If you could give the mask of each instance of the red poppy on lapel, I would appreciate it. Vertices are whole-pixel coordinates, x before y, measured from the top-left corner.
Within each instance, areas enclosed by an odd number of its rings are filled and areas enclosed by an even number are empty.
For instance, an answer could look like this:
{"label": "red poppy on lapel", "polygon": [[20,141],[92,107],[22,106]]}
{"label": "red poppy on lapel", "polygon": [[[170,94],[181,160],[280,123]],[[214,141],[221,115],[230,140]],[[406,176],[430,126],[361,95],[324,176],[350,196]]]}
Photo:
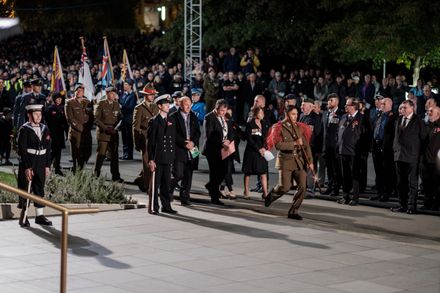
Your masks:
{"label": "red poppy on lapel", "polygon": [[167,126],[169,126],[173,125],[173,123],[168,121],[167,122]]}

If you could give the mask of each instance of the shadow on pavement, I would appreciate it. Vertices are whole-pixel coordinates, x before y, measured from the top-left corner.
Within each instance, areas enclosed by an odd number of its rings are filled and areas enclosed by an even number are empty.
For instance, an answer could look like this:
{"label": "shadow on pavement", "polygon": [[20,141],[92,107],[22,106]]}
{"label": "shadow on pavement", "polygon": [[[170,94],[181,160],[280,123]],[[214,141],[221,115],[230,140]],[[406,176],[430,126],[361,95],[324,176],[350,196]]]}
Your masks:
{"label": "shadow on pavement", "polygon": [[[81,257],[95,257],[103,266],[119,269],[126,269],[132,266],[110,258],[107,256],[112,254],[112,251],[101,245],[97,243],[77,236],[69,235],[68,238],[68,252]],[[31,227],[26,229],[33,233],[37,236],[53,244],[56,248],[60,249],[61,231],[49,226],[39,226],[42,228],[36,227]]]}
{"label": "shadow on pavement", "polygon": [[215,229],[228,232],[247,236],[257,238],[270,239],[274,239],[283,240],[287,242],[295,245],[314,248],[321,249],[330,249],[330,247],[326,245],[310,242],[301,241],[289,239],[286,235],[279,233],[257,228],[235,224],[216,221],[179,214],[172,216],[161,214],[169,219],[173,219],[197,225],[204,227]]}

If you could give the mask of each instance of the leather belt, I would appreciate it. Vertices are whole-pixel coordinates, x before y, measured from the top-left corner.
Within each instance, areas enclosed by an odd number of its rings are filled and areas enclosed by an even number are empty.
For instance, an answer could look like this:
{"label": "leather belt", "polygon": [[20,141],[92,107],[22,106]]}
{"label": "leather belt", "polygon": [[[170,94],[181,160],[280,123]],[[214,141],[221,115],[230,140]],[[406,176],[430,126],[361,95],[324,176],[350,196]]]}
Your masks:
{"label": "leather belt", "polygon": [[45,155],[46,153],[46,149],[36,150],[38,149],[27,149],[27,153],[37,155]]}

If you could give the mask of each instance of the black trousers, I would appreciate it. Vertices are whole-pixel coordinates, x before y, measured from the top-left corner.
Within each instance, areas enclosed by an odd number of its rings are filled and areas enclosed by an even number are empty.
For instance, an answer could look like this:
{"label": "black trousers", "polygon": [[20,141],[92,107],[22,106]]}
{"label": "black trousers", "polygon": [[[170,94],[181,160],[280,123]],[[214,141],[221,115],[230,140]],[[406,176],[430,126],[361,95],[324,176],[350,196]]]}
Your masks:
{"label": "black trousers", "polygon": [[424,206],[431,208],[440,208],[440,171],[435,164],[424,163],[422,166],[422,177],[424,186]]}
{"label": "black trousers", "polygon": [[[153,200],[154,202],[153,207],[154,211],[159,211],[159,207],[158,198],[160,197],[162,209],[171,209],[170,200],[169,188],[171,179],[171,164],[159,164],[156,165],[154,190],[152,190],[153,194]],[[159,190],[159,195],[157,194]]]}
{"label": "black trousers", "polygon": [[52,163],[56,173],[59,173],[61,170],[60,162],[61,158],[61,154],[62,150],[60,147],[52,147],[51,153]]}
{"label": "black trousers", "polygon": [[396,175],[394,160],[392,150],[387,152],[382,150],[377,144],[373,143],[373,148],[372,155],[375,172],[376,176],[375,180],[377,192],[378,195],[391,195],[395,189],[396,183]]}
{"label": "black trousers", "polygon": [[[31,193],[40,197],[44,197],[44,192],[45,178],[46,180],[45,173],[45,168],[44,164],[40,163],[40,164],[37,163],[35,168],[33,168],[34,175],[32,179],[31,188]],[[19,166],[18,177],[18,183],[17,181],[18,188],[27,192],[28,190],[28,182],[25,175],[25,171],[24,167],[20,162]],[[19,197],[19,201],[18,208],[25,209],[27,200],[25,198]],[[46,206],[37,203],[33,203],[36,208],[42,208]]]}
{"label": "black trousers", "polygon": [[226,174],[227,166],[226,159],[222,161],[220,155],[213,157],[208,155],[207,158],[209,169],[209,181],[208,188],[210,196],[213,201],[219,200],[220,196],[220,190],[219,192],[220,185],[224,179]]}
{"label": "black trousers", "polygon": [[401,207],[415,210],[417,207],[417,199],[418,177],[418,163],[410,163],[398,161],[397,160],[396,165],[398,184],[398,189],[399,199]]}
{"label": "black trousers", "polygon": [[336,194],[339,193],[339,189],[342,183],[341,167],[340,163],[339,156],[336,149],[330,148],[325,150],[325,158],[327,171],[328,183],[328,187],[336,193]]}
{"label": "black trousers", "polygon": [[234,163],[234,159],[232,154],[230,157],[229,157],[224,160],[226,165],[226,171],[224,179],[224,182],[229,191],[233,191],[233,176],[232,178]]}
{"label": "black trousers", "polygon": [[358,158],[359,162],[359,191],[363,193],[366,189],[367,185],[368,169],[368,153],[364,154]]}
{"label": "black trousers", "polygon": [[173,162],[173,172],[172,170],[173,177],[171,180],[170,191],[170,195],[172,198],[174,190],[180,180],[181,182],[180,199],[181,202],[187,202],[190,198],[190,193],[192,180],[193,170],[193,163],[191,159],[186,162],[178,161]]}
{"label": "black trousers", "polygon": [[129,121],[123,121],[121,124],[121,132],[123,147],[123,157],[126,158],[133,158],[133,150],[134,148],[132,130],[132,123]]}
{"label": "black trousers", "polygon": [[359,197],[359,179],[360,175],[359,160],[357,156],[344,155],[340,155],[341,164],[342,168],[343,186],[343,190],[345,194],[345,198],[349,200],[351,190],[353,189],[353,199],[358,201]]}

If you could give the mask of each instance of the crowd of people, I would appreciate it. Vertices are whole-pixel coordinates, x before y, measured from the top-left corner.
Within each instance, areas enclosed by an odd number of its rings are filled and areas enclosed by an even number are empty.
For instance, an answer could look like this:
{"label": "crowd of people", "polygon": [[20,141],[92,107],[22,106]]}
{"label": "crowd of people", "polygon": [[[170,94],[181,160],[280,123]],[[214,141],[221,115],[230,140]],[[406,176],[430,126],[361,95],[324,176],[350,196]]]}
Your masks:
{"label": "crowd of people", "polygon": [[[343,204],[358,205],[359,197],[367,188],[367,157],[372,154],[374,164],[376,193],[370,200],[388,201],[391,196],[398,196],[401,205],[394,211],[413,213],[417,212],[417,195],[421,188],[424,195],[424,208],[438,210],[440,203],[438,156],[440,145],[440,110],[436,78],[426,82],[418,80],[416,86],[410,86],[404,75],[389,75],[380,80],[376,76],[355,71],[348,73],[303,68],[287,70],[288,65],[265,71],[260,68],[269,64],[257,49],[249,48],[241,53],[234,48],[207,55],[205,60],[193,67],[193,79],[185,81],[181,62],[171,66],[160,63],[150,64],[138,56],[134,60],[132,77],[120,81],[122,62],[114,65],[116,83],[104,89],[100,86],[101,63],[90,61],[92,78],[98,92],[105,90],[105,95],[98,99],[84,96],[84,85],[78,83],[79,61],[65,67],[66,93],[53,92],[50,87],[51,69],[49,59],[37,60],[42,52],[50,56],[42,42],[35,36],[39,41],[28,44],[40,49],[16,57],[6,48],[0,49],[0,108],[3,109],[1,119],[1,157],[3,164],[11,164],[9,160],[11,146],[8,138],[30,121],[27,106],[34,104],[44,105],[42,120],[50,129],[52,159],[55,173],[62,175],[60,159],[66,133],[70,142],[74,170],[82,169],[91,155],[92,131],[96,124],[98,148],[93,174],[99,176],[105,158],[110,160],[113,181],[121,181],[117,160],[132,160],[134,150],[142,152],[143,166],[136,182],[142,190],[149,191],[152,172],[156,174],[154,187],[161,192],[149,192],[151,198],[150,213],[159,213],[158,198],[159,193],[163,212],[173,212],[169,199],[174,188],[181,181],[181,204],[190,204],[189,197],[193,170],[197,169],[199,153],[206,155],[211,172],[207,188],[214,204],[222,204],[220,199],[225,196],[234,197],[232,177],[235,161],[241,162],[238,146],[241,140],[247,142],[242,162],[244,177],[244,197],[249,198],[249,176],[258,175],[260,186],[253,190],[260,191],[267,205],[295,186],[297,190],[289,217],[300,218],[298,210],[304,196],[313,195],[316,189],[331,196],[342,196],[339,202]],[[278,150],[276,166],[279,171],[280,183],[273,190],[267,185],[269,151],[272,147]],[[122,137],[123,155],[118,159],[119,131]],[[200,135],[204,127],[206,141],[200,141]],[[14,40],[8,45],[15,46],[19,40]],[[80,50],[72,50],[80,56]]]}

